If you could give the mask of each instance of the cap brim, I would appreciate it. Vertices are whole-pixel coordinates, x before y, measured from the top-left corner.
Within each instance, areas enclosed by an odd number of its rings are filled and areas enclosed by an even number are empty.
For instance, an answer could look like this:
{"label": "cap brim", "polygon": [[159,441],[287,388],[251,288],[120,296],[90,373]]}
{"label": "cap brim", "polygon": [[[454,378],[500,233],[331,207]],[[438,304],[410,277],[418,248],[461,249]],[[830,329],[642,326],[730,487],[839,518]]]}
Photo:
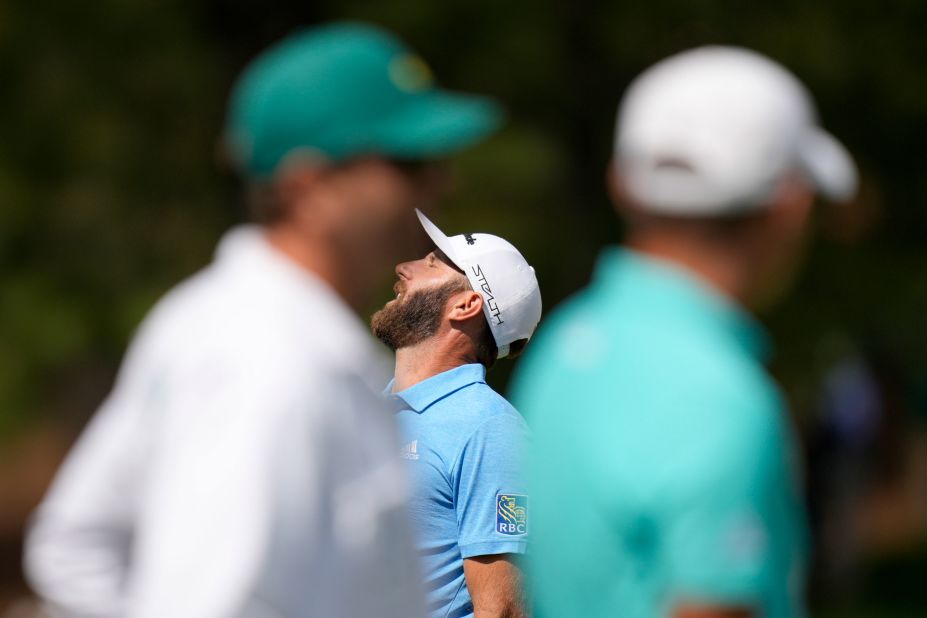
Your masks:
{"label": "cap brim", "polygon": [[438,158],[455,153],[483,140],[500,127],[504,117],[502,108],[490,99],[435,90],[408,99],[388,118],[381,123],[376,132],[377,150],[384,154],[405,158]]}
{"label": "cap brim", "polygon": [[447,236],[418,209],[415,209],[416,214],[425,232],[436,246],[440,250],[459,268],[463,270],[465,266],[461,264],[458,257],[452,246],[451,239]]}
{"label": "cap brim", "polygon": [[802,144],[800,156],[807,172],[818,189],[825,197],[840,202],[847,202],[855,196],[858,186],[858,174],[851,156],[844,146],[834,137],[825,131],[815,128],[806,137]]}

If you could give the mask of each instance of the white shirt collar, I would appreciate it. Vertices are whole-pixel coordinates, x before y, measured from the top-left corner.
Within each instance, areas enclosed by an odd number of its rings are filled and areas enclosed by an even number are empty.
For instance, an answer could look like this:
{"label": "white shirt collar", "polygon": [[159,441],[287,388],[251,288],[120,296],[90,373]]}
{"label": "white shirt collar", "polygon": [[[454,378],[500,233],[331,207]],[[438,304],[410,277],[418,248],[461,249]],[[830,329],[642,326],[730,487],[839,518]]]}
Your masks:
{"label": "white shirt collar", "polygon": [[[386,361],[384,351],[378,347],[370,334],[368,326],[330,285],[312,272],[302,267],[270,243],[263,228],[256,225],[242,225],[230,229],[219,242],[215,256],[215,264],[220,268],[234,269],[239,281],[251,279],[260,282],[263,289],[268,284],[272,285],[274,295],[283,294],[291,302],[305,306],[306,321],[321,325],[320,331],[332,336],[324,338],[336,343],[338,350],[330,350],[333,363],[336,355],[354,369],[365,373],[364,368],[353,365],[373,359],[378,368]],[[374,386],[376,391],[383,387],[381,381]]]}

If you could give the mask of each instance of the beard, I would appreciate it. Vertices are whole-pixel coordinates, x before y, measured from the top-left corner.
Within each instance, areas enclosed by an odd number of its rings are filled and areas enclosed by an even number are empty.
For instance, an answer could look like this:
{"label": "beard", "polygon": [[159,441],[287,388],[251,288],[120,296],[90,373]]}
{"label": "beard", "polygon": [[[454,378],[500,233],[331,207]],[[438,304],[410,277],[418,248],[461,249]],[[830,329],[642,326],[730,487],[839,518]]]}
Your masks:
{"label": "beard", "polygon": [[452,295],[464,289],[459,281],[451,281],[436,287],[413,292],[404,297],[388,303],[380,310],[373,314],[371,321],[371,329],[374,335],[393,351],[415,345],[435,335],[441,326],[446,305]]}

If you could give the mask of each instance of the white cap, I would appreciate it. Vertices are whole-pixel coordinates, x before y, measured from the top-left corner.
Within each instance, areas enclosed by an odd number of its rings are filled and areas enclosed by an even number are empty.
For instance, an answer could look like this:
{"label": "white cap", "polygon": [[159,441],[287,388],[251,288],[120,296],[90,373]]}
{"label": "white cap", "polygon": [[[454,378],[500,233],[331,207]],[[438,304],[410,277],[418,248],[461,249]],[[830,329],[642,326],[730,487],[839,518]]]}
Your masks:
{"label": "white cap", "polygon": [[823,195],[838,201],[851,200],[857,189],[857,173],[850,155],[836,139],[818,126],[813,101],[804,86],[785,68],[767,58],[746,49],[727,47],[703,47],[672,56],[649,68],[631,84],[620,106],[615,137],[615,157],[626,192],[643,208],[653,212],[687,216],[722,215],[762,208],[770,203],[777,184],[789,171],[803,174]]}
{"label": "white cap", "polygon": [[482,295],[484,312],[498,350],[498,359],[509,355],[509,346],[512,342],[523,339],[530,339],[541,317],[542,305],[539,287],[534,270],[516,248],[506,240],[494,235],[480,233],[464,234],[448,237],[420,211],[415,210],[425,231],[437,247],[459,268],[464,271],[473,289]]}

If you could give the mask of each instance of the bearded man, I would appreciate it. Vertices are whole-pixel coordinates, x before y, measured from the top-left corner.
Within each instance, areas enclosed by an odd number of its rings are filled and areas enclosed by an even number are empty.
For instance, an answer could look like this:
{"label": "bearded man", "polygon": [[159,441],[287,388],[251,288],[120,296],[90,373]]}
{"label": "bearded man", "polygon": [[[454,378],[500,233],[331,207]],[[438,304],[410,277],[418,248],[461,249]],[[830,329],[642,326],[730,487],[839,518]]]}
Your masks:
{"label": "bearded man", "polygon": [[528,496],[521,468],[521,456],[528,430],[520,414],[485,382],[486,371],[498,358],[518,356],[533,333],[541,316],[541,297],[534,271],[514,246],[497,236],[476,233],[447,237],[419,211],[419,220],[437,248],[422,259],[397,265],[396,297],[372,317],[373,333],[396,353],[395,377],[386,390],[394,402],[405,445],[400,454],[409,466],[413,482],[411,514],[424,567],[430,612],[435,618],[525,616],[520,570],[514,558],[527,550]]}

